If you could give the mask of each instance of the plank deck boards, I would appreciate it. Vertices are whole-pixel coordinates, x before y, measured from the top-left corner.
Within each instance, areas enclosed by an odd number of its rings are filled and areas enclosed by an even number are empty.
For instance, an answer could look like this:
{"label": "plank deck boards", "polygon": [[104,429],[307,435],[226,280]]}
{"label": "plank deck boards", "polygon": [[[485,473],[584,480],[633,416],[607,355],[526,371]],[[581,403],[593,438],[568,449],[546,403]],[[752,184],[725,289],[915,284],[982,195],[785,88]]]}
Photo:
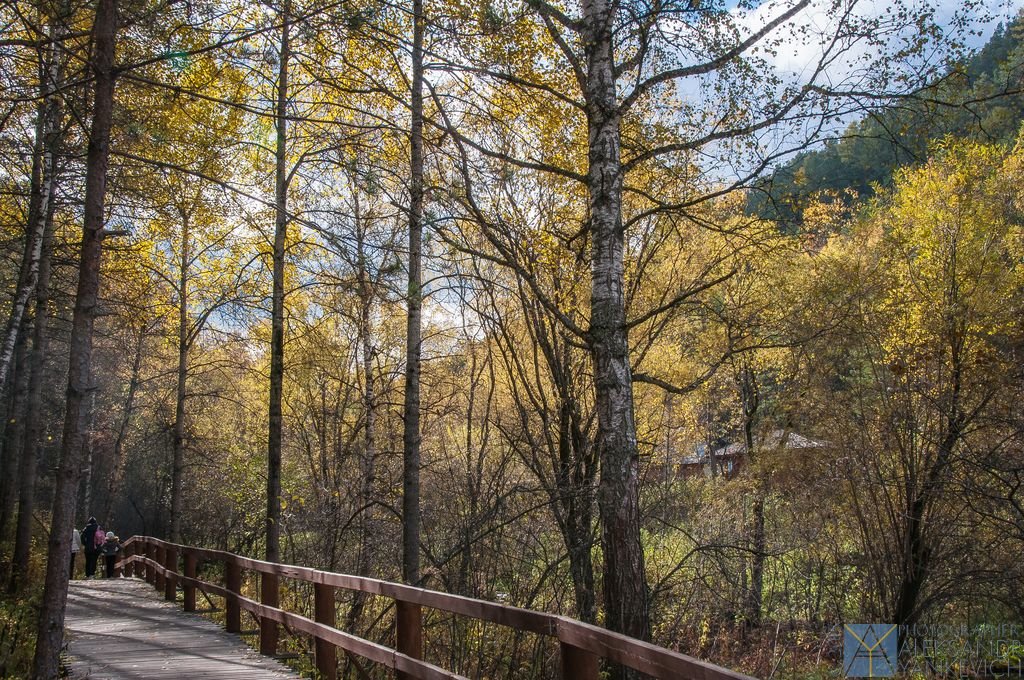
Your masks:
{"label": "plank deck boards", "polygon": [[71,677],[77,680],[126,680],[137,678],[186,678],[196,680],[239,677],[249,680],[281,680],[301,677],[272,659],[262,656],[216,624],[197,615],[183,612],[176,604],[163,601],[154,589],[142,580],[116,578],[103,580],[77,580],[70,583],[65,626]]}

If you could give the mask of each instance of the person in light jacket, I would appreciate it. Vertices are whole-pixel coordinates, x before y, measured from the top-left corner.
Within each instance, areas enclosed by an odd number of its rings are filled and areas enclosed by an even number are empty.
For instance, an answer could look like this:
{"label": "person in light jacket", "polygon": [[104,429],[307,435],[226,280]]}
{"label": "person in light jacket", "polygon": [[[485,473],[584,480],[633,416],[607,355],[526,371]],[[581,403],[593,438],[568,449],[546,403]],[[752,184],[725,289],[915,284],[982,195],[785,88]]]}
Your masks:
{"label": "person in light jacket", "polygon": [[105,575],[107,579],[115,576],[115,563],[117,554],[120,552],[121,548],[118,537],[112,532],[108,531],[105,536],[105,540],[100,549],[105,559],[106,565]]}
{"label": "person in light jacket", "polygon": [[77,528],[73,528],[73,533],[71,546],[69,579],[74,579],[75,575],[75,563],[77,554],[81,551],[82,545],[81,534]]}

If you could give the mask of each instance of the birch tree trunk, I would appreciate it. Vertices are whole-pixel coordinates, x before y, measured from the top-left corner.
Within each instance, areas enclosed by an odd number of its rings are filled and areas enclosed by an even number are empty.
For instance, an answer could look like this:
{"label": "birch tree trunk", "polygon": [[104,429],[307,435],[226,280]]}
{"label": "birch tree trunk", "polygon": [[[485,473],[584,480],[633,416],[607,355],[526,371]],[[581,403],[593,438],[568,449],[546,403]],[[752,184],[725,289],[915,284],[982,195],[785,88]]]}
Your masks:
{"label": "birch tree trunk", "polygon": [[85,435],[85,399],[93,387],[89,383],[91,369],[93,329],[99,291],[106,188],[116,72],[114,67],[117,21],[117,0],[98,0],[93,29],[92,71],[94,76],[94,104],[87,156],[83,230],[76,296],[71,329],[67,399],[60,460],[56,476],[45,580],[32,675],[38,680],[50,680],[58,677],[68,583],[68,566],[76,491]]}
{"label": "birch tree trunk", "polygon": [[22,320],[29,302],[33,295],[38,276],[39,259],[42,246],[42,231],[45,221],[46,210],[42,207],[44,202],[49,200],[48,194],[44,199],[41,179],[44,174],[40,160],[42,156],[42,112],[40,112],[40,123],[37,127],[36,142],[37,151],[33,168],[32,184],[30,196],[29,218],[26,227],[25,244],[17,287],[0,349],[0,391],[6,386],[10,376],[11,368]]}
{"label": "birch tree trunk", "polygon": [[623,179],[621,159],[620,114],[618,109],[612,35],[615,7],[609,0],[588,0],[583,3],[582,34],[586,59],[585,101],[588,124],[589,165],[587,178],[592,245],[590,349],[593,363],[598,422],[597,447],[600,464],[598,499],[605,564],[604,589],[607,628],[644,640],[650,637],[648,595],[640,533],[639,490],[639,465],[624,297],[624,237],[621,212]]}
{"label": "birch tree trunk", "polygon": [[409,252],[407,301],[407,337],[404,405],[403,462],[403,527],[402,538],[403,556],[402,575],[405,582],[416,585],[420,580],[420,472],[421,450],[420,423],[420,389],[422,285],[421,263],[423,202],[423,42],[424,22],[422,0],[413,0],[413,39],[411,95],[410,160]]}

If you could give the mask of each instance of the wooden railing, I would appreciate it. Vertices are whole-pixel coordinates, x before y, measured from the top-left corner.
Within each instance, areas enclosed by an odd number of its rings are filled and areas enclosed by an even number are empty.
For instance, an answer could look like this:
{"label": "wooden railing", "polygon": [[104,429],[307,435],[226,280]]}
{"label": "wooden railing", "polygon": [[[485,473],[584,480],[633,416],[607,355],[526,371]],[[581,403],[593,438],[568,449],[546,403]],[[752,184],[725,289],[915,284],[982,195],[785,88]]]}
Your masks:
{"label": "wooden railing", "polygon": [[[260,621],[261,653],[272,655],[277,652],[277,623],[315,639],[315,664],[322,679],[337,679],[337,648],[395,670],[399,678],[454,679],[463,677],[423,660],[422,608],[429,608],[558,639],[562,679],[597,680],[601,658],[643,672],[654,678],[704,680],[754,680],[748,676],[570,618],[380,580],[256,560],[225,552],[175,544],[150,537],[135,536],[126,542],[124,555],[118,564],[127,576],[140,575],[164,594],[165,599],[175,602],[178,585],[184,592],[184,611],[196,611],[196,590],[224,598],[227,631],[241,633],[241,610],[249,611]],[[337,629],[335,592],[337,588],[391,598],[396,606],[396,650]],[[312,584],[314,589],[314,620],[277,607],[278,582],[282,577]],[[196,577],[199,560],[223,563],[224,584],[206,582]],[[241,595],[243,569],[260,574],[262,603]]]}

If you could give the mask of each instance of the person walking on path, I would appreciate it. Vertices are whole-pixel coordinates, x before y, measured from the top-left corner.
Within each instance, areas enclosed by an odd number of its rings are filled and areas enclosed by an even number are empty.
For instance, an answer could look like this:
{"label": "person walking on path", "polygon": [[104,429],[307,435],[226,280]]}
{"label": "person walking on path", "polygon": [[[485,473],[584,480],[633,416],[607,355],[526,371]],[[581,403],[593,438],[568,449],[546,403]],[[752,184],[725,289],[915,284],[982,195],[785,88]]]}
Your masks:
{"label": "person walking on path", "polygon": [[80,536],[85,554],[85,577],[90,579],[95,573],[99,551],[99,547],[96,542],[96,537],[99,527],[95,517],[90,517]]}
{"label": "person walking on path", "polygon": [[70,562],[69,579],[74,579],[75,575],[75,563],[77,554],[82,548],[81,534],[77,528],[73,528],[73,533],[71,547]]}
{"label": "person walking on path", "polygon": [[101,551],[106,561],[105,577],[110,578],[114,577],[116,557],[121,548],[118,537],[112,532],[108,531],[105,535],[105,540],[101,548]]}

